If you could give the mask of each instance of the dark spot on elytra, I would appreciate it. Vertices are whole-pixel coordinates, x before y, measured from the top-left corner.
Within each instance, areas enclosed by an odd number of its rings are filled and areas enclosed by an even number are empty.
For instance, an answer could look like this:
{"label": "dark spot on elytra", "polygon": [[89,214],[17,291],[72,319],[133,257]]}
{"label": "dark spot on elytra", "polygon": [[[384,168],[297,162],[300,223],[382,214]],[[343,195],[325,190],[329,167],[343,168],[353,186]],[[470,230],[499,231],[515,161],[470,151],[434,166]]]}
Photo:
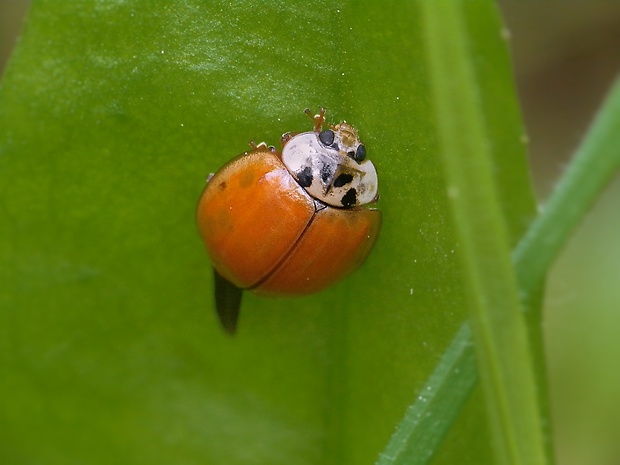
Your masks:
{"label": "dark spot on elytra", "polygon": [[357,199],[357,192],[355,188],[350,188],[347,192],[343,197],[341,201],[343,206],[346,207],[350,207],[356,203]]}
{"label": "dark spot on elytra", "polygon": [[348,173],[341,173],[335,180],[333,184],[333,186],[337,188],[345,186],[345,185],[350,183],[353,179],[352,175]]}
{"label": "dark spot on elytra", "polygon": [[218,186],[219,189],[223,191],[224,190],[226,189],[227,185],[228,184],[224,181],[222,181]]}
{"label": "dark spot on elytra", "polygon": [[303,170],[297,173],[298,182],[300,186],[305,188],[310,186],[312,184],[313,178],[312,171],[310,166],[306,166]]}

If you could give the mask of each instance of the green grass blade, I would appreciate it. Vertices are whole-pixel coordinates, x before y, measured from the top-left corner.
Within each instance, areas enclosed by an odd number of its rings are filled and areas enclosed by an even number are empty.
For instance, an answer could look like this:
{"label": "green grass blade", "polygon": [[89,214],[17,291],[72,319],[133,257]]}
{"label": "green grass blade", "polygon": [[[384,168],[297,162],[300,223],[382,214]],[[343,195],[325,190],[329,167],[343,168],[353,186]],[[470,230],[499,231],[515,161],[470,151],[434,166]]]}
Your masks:
{"label": "green grass blade", "polygon": [[403,419],[385,449],[377,460],[375,465],[393,465],[398,464],[417,465],[430,463],[438,447],[456,418],[476,383],[477,379],[476,363],[470,328],[466,324],[461,327],[416,400],[407,410]]}
{"label": "green grass blade", "polygon": [[503,218],[494,179],[489,137],[484,116],[479,104],[480,96],[473,65],[475,58],[469,49],[468,38],[461,2],[443,2],[438,4],[425,3],[424,12],[429,56],[429,69],[438,120],[438,130],[446,177],[460,243],[466,286],[469,291],[470,320],[476,345],[476,352],[498,463],[513,464],[545,463],[544,444],[535,382],[525,323],[520,310],[516,278],[510,259],[508,233]]}
{"label": "green grass blade", "polygon": [[514,260],[524,300],[528,300],[530,295],[539,288],[547,271],[571,233],[620,166],[620,79],[618,79],[609,94],[585,138],[575,153],[572,161],[548,200],[541,214],[533,223],[515,251]]}

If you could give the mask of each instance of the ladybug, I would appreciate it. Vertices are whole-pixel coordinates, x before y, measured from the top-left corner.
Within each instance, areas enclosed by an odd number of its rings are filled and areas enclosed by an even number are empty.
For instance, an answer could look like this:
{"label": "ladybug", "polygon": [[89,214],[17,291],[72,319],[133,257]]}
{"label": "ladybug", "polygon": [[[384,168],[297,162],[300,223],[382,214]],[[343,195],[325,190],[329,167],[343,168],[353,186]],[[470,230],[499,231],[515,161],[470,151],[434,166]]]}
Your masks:
{"label": "ladybug", "polygon": [[305,110],[315,123],[312,131],[300,133],[287,133],[282,136],[280,151],[263,143],[250,143],[252,149],[226,163],[218,172],[209,176],[197,208],[197,225],[214,268],[216,307],[223,328],[230,333],[235,333],[242,292],[246,290],[265,295],[290,296],[309,294],[320,291],[357,269],[369,254],[377,238],[381,224],[381,211],[367,207],[378,200],[378,180],[375,166],[366,157],[366,149],[359,139],[357,129],[345,122],[334,125],[325,125],[325,108],[317,116]]}

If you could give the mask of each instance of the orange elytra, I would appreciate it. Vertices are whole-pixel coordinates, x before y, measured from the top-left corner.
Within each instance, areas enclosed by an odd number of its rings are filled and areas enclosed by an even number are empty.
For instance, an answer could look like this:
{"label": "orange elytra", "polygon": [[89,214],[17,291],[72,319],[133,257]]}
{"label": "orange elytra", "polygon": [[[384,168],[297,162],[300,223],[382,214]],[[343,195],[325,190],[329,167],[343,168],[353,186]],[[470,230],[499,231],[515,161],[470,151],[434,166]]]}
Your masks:
{"label": "orange elytra", "polygon": [[209,178],[198,205],[197,214],[198,227],[215,271],[216,308],[223,326],[230,334],[235,331],[243,289],[266,295],[302,295],[321,291],[358,268],[369,254],[377,238],[381,224],[381,211],[367,206],[376,202],[378,181],[375,167],[366,157],[366,149],[359,139],[356,129],[346,123],[330,125],[323,131],[325,108],[316,116],[305,110],[314,120],[314,131],[297,134],[287,133],[282,136],[282,152],[263,143],[256,145],[251,143],[253,149],[231,160]]}

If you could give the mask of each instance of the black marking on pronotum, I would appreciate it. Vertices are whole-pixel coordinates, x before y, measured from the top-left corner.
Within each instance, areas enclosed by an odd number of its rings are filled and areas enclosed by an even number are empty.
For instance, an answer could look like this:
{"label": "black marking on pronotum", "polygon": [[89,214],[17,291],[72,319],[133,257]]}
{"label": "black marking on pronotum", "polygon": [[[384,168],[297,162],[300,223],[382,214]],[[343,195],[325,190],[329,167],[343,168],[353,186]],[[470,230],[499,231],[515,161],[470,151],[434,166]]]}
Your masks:
{"label": "black marking on pronotum", "polygon": [[351,174],[347,173],[341,173],[334,181],[333,186],[337,188],[342,187],[349,183],[353,180],[353,176]]}
{"label": "black marking on pronotum", "polygon": [[299,181],[300,186],[305,188],[310,186],[312,183],[313,179],[312,170],[310,166],[305,166],[301,171],[297,173],[298,183]]}
{"label": "black marking on pronotum", "polygon": [[342,198],[341,202],[344,207],[350,207],[356,203],[357,197],[357,192],[355,188],[350,188],[347,192]]}
{"label": "black marking on pronotum", "polygon": [[333,170],[332,170],[330,165],[326,163],[324,163],[321,167],[320,174],[323,184],[328,184],[333,176]]}

